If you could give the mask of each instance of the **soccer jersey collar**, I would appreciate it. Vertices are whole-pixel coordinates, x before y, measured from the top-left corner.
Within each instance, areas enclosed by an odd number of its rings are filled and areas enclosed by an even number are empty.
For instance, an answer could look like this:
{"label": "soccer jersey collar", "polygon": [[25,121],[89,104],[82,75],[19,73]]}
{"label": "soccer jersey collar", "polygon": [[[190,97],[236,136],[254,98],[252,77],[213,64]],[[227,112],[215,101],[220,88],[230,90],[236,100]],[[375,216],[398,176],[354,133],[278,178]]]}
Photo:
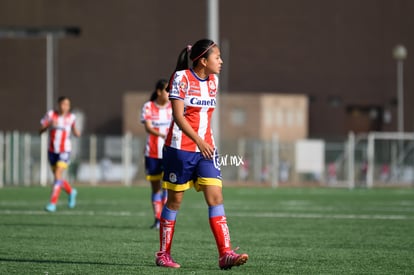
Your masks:
{"label": "soccer jersey collar", "polygon": [[202,81],[206,81],[209,79],[209,75],[207,78],[203,79],[198,76],[193,70],[194,69],[190,68],[190,72],[197,78],[197,80]]}

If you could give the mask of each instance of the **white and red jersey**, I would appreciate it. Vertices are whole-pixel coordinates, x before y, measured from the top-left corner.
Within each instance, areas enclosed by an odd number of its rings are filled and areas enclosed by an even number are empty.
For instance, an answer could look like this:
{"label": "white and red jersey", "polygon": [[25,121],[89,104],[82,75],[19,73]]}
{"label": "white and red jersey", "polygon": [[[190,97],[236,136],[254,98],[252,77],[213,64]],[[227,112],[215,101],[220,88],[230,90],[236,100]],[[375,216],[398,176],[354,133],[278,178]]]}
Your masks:
{"label": "white and red jersey", "polygon": [[[150,121],[154,130],[159,132],[162,134],[167,135],[169,127],[171,123],[172,117],[172,111],[171,102],[169,102],[164,106],[160,106],[153,101],[149,101],[144,104],[142,109],[141,116],[141,122]],[[162,149],[164,145],[164,138],[152,134],[148,134],[147,139],[145,150],[145,156],[155,158],[162,159]]]}
{"label": "white and red jersey", "polygon": [[[206,79],[201,79],[190,69],[176,72],[172,80],[169,98],[172,99],[184,100],[184,116],[196,133],[211,146],[215,148],[214,140],[211,125],[211,118],[216,105],[216,96],[218,84],[218,79],[216,75],[212,74]],[[174,120],[167,136],[165,144],[174,148],[194,152],[199,152],[199,149],[193,140],[183,133]]]}
{"label": "white and red jersey", "polygon": [[71,145],[70,136],[72,128],[75,124],[76,116],[71,113],[65,115],[61,115],[56,111],[50,109],[41,120],[41,125],[44,127],[49,126],[49,152],[59,153],[68,152],[72,151]]}

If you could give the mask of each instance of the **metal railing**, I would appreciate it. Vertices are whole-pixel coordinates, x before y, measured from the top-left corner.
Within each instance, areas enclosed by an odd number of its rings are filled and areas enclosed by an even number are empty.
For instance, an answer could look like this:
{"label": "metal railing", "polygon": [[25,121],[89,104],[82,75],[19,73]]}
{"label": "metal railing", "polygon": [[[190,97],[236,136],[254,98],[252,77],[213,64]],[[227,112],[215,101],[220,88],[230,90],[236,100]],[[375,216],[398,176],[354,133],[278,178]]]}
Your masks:
{"label": "metal railing", "polygon": [[[272,140],[266,141],[255,139],[221,140],[217,164],[220,165],[224,180],[237,183],[262,184],[275,187],[286,184],[300,184],[317,183],[325,186],[354,188],[361,186],[369,188],[378,185],[394,185],[399,184],[412,185],[414,181],[414,134],[397,135],[399,133],[371,133],[367,135],[355,135],[351,133],[341,141],[317,141],[322,145],[323,151],[319,152],[323,167],[316,171],[300,171],[298,161],[297,142],[280,142],[275,135]],[[71,162],[65,174],[71,182],[94,185],[109,183],[129,185],[145,182],[144,160],[143,151],[146,137],[133,136],[129,133],[122,136],[107,136],[91,135],[73,139],[73,150],[71,154]],[[0,186],[14,186],[45,185],[53,180],[47,158],[47,134],[40,135],[16,132],[0,132]],[[310,151],[310,157],[316,152]],[[316,161],[310,158],[309,162]]]}

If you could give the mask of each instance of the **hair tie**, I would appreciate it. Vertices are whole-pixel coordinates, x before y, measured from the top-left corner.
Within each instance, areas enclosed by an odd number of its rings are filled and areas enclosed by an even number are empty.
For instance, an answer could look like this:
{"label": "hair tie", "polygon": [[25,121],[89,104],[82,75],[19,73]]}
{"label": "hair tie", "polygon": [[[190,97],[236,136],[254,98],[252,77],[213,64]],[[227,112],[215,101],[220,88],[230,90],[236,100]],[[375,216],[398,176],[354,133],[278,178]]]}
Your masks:
{"label": "hair tie", "polygon": [[212,44],[208,47],[199,55],[191,60],[193,62],[194,62],[204,55],[206,53],[213,47],[217,45],[214,43]]}
{"label": "hair tie", "polygon": [[190,52],[192,47],[192,45],[187,45],[187,52]]}

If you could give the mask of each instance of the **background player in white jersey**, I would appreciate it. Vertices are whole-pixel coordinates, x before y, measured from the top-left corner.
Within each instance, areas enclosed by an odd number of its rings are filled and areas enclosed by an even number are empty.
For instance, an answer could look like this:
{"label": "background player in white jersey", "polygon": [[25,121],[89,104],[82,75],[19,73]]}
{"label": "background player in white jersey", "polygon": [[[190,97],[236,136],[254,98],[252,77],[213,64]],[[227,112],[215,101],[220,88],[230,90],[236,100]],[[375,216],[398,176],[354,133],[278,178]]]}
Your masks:
{"label": "background player in white jersey", "polygon": [[48,157],[54,177],[54,182],[49,204],[45,208],[46,211],[52,212],[56,211],[56,206],[62,187],[68,195],[68,208],[74,208],[76,204],[76,200],[77,190],[71,187],[67,180],[63,179],[63,172],[68,166],[71,150],[71,145],[70,136],[72,131],[75,136],[79,137],[80,133],[75,126],[76,116],[70,112],[71,103],[69,98],[63,96],[58,98],[58,106],[57,110],[49,110],[41,120],[41,124],[40,133],[49,130],[49,136]]}
{"label": "background player in white jersey", "polygon": [[[169,83],[169,98],[172,104],[173,120],[165,142],[163,158],[164,168],[163,187],[168,189],[168,200],[162,211],[160,226],[160,248],[156,255],[156,265],[166,267],[178,268],[181,266],[173,260],[170,253],[175,227],[176,217],[186,190],[194,186],[197,191],[202,191],[208,206],[209,223],[214,236],[219,254],[219,268],[225,269],[244,264],[248,259],[248,254],[236,254],[231,246],[230,235],[223,206],[222,183],[220,168],[216,166],[214,161],[217,156],[211,125],[212,114],[216,105],[216,96],[218,84],[217,74],[221,71],[222,62],[219,48],[212,40],[204,39],[196,42],[192,48],[188,47],[180,53],[175,71]],[[188,64],[188,56],[192,62],[192,69]]]}
{"label": "background player in white jersey", "polygon": [[141,121],[144,125],[145,129],[148,134],[145,150],[145,159],[146,179],[151,182],[151,199],[155,220],[151,228],[159,229],[159,222],[162,208],[167,199],[167,190],[161,188],[161,181],[163,173],[162,158],[162,149],[164,145],[164,140],[171,122],[172,116],[172,111],[171,104],[168,98],[168,93],[166,90],[168,84],[167,80],[162,79],[156,82],[155,90],[151,96],[150,100],[144,104],[141,114]]}

